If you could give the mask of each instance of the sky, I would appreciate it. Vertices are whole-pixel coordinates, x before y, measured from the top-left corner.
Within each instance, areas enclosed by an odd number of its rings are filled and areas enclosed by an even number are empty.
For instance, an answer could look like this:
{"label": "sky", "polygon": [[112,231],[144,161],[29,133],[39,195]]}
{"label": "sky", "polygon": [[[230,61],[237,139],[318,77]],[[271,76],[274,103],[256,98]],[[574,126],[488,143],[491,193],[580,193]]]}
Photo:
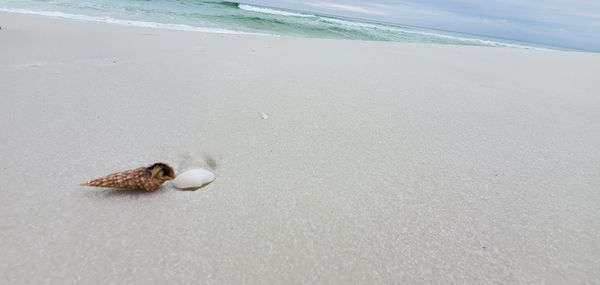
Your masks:
{"label": "sky", "polygon": [[600,52],[600,0],[420,0],[378,0],[366,1],[344,0],[249,0],[240,2],[258,5],[334,15],[395,23],[456,32],[522,41],[560,47]]}

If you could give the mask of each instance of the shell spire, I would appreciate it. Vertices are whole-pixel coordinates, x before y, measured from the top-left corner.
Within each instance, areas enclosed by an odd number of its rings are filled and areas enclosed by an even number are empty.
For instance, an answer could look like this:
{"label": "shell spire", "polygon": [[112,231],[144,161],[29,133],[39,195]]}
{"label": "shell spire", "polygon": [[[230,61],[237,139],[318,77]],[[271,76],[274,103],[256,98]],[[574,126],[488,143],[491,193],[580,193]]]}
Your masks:
{"label": "shell spire", "polygon": [[101,187],[141,190],[152,191],[159,189],[158,188],[166,181],[174,179],[176,176],[172,167],[164,163],[155,163],[147,167],[141,167],[121,172],[111,174],[98,178],[86,181],[80,185],[84,186]]}

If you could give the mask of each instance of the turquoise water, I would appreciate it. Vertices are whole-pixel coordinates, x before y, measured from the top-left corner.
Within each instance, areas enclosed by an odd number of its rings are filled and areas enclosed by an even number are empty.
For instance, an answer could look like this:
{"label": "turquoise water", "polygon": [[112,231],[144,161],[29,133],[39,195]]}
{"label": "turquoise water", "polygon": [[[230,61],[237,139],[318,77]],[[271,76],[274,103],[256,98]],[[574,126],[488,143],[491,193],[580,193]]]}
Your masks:
{"label": "turquoise water", "polygon": [[94,0],[80,1],[68,0],[30,1],[0,0],[0,11],[35,14],[83,20],[142,26],[226,33],[244,33],[312,37],[405,42],[507,47],[532,48],[527,45],[477,37],[411,27],[368,22],[350,19],[263,7],[226,1],[196,0]]}

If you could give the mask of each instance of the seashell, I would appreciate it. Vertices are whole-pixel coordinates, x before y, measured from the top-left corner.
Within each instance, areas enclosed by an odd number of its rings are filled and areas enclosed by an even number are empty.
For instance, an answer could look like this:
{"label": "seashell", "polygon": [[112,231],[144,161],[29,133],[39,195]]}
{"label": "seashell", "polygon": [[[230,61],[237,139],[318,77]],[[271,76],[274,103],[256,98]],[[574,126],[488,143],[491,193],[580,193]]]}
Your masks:
{"label": "seashell", "polygon": [[155,163],[146,167],[141,167],[121,172],[110,174],[106,176],[90,180],[87,181],[81,184],[82,186],[103,187],[129,189],[136,189],[150,191],[156,190],[166,181],[174,179],[176,175],[170,165],[163,163]]}
{"label": "seashell", "polygon": [[202,186],[212,182],[216,177],[214,173],[204,169],[198,168],[196,169],[192,169],[182,173],[178,175],[172,182],[173,186],[180,189],[200,188]]}

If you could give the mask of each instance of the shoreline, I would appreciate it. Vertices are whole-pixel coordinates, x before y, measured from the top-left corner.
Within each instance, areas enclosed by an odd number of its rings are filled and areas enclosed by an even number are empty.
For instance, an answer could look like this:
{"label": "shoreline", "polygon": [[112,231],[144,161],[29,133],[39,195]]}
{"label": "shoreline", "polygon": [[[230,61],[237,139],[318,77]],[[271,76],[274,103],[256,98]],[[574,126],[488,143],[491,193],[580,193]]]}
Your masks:
{"label": "shoreline", "polygon": [[[600,81],[600,55],[593,53],[321,39],[212,34],[73,21],[0,12],[0,95],[0,131],[5,139],[0,145],[2,192],[0,203],[0,274],[10,283],[251,283],[371,283],[375,284],[454,283],[470,284],[503,283],[588,283],[600,279],[598,267],[600,222],[600,164]],[[195,166],[214,170],[218,179],[198,191],[178,191],[167,182],[155,193],[85,188],[77,185],[84,180],[160,161],[171,164],[178,174]]]}
{"label": "shoreline", "polygon": [[0,8],[0,13],[6,13],[35,16],[46,17],[52,19],[68,20],[81,22],[96,23],[145,28],[150,28],[170,30],[196,32],[219,34],[248,35],[265,36],[278,36],[278,35],[262,33],[256,33],[232,30],[216,28],[203,27],[180,24],[176,24],[130,20],[126,20],[107,17],[90,16],[84,15],[66,13],[55,11],[36,11],[23,9],[9,8]]}
{"label": "shoreline", "polygon": [[[213,28],[181,24],[164,23],[133,20],[126,20],[107,17],[90,16],[52,11],[36,11],[24,9],[10,8],[0,8],[0,13],[11,13],[47,17],[57,19],[69,20],[118,25],[138,27],[197,32],[221,34],[250,35],[315,39],[323,39],[361,41],[411,43],[389,40],[368,40],[302,36],[296,36],[264,33],[262,32],[248,32],[237,30],[218,28]],[[539,45],[541,44],[523,42],[507,39],[494,38],[480,35],[462,34],[456,32],[409,26],[405,26],[418,31],[405,30],[406,33],[421,35],[429,35],[441,38],[460,40],[468,43],[459,44],[455,43],[414,43],[418,44],[451,45],[466,46],[476,46],[487,47],[524,49],[550,51],[563,51],[592,52],[587,51]],[[379,23],[373,22],[374,25],[388,25],[395,28],[403,28],[402,26],[385,23]],[[344,19],[331,16],[325,16],[336,20],[345,21]],[[359,19],[349,19],[352,20],[361,20]],[[372,24],[367,21],[366,24]]]}

